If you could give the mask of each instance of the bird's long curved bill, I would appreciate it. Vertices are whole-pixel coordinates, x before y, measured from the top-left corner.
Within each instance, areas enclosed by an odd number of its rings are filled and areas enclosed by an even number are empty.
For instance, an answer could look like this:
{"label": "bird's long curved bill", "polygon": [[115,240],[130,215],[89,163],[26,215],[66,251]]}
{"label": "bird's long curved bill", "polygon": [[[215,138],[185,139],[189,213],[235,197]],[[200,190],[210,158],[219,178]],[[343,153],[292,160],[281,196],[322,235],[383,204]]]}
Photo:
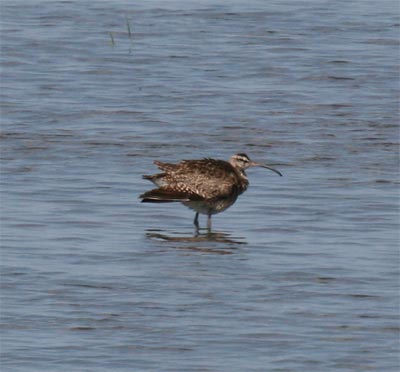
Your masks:
{"label": "bird's long curved bill", "polygon": [[280,172],[277,170],[265,164],[261,163],[252,162],[251,165],[252,166],[257,166],[265,168],[270,170],[274,172],[280,176],[282,176],[281,172]]}

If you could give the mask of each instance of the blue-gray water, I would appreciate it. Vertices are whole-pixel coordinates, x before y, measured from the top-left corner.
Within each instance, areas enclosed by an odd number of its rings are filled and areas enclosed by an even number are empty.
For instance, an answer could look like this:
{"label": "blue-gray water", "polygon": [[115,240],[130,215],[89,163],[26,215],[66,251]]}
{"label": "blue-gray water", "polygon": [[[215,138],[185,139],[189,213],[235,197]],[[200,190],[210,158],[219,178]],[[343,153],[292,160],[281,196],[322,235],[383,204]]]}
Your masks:
{"label": "blue-gray water", "polygon": [[[399,17],[397,1],[348,0],[268,1],[108,1],[4,1],[1,6],[2,121],[1,330],[1,371],[398,371],[399,338],[399,204],[398,103]],[[255,160],[269,162],[284,174],[284,178],[263,169],[249,169],[250,187],[228,211],[214,217],[212,234],[194,235],[193,212],[180,205],[148,205],[139,203],[138,195],[152,187],[140,175],[156,171],[153,159],[172,161],[210,156],[225,159],[235,152],[245,152]]]}

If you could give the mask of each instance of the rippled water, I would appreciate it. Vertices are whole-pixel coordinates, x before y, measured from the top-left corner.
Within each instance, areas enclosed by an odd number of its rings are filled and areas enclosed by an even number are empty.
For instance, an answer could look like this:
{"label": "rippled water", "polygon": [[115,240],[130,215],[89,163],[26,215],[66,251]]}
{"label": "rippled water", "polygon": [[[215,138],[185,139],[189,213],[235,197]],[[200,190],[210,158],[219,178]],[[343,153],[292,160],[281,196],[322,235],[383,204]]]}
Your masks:
{"label": "rippled water", "polygon": [[[1,371],[397,371],[399,367],[399,247],[398,56],[398,5],[396,1],[245,1],[148,1],[144,2],[14,1],[2,1],[2,115],[2,236]],[[171,161],[209,156],[224,159],[237,152],[246,152],[255,160],[272,163],[285,177],[260,169],[249,169],[250,189],[227,211],[213,218],[213,232],[193,233],[193,212],[179,205],[143,205],[137,196],[151,186],[140,175],[155,171],[154,159]]]}

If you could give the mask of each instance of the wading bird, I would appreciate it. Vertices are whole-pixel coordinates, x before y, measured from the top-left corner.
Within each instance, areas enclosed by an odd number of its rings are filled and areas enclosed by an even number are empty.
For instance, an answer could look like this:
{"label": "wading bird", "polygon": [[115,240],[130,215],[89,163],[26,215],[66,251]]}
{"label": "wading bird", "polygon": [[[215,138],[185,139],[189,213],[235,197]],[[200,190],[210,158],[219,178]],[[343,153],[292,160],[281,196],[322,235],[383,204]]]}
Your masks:
{"label": "wading bird", "polygon": [[184,160],[177,164],[166,163],[158,161],[153,161],[163,173],[151,175],[143,175],[143,178],[154,183],[158,188],[148,191],[139,196],[143,202],[160,203],[179,202],[192,209],[196,212],[194,223],[197,228],[199,227],[198,217],[200,213],[208,216],[207,225],[208,229],[211,229],[211,216],[224,211],[234,203],[239,195],[243,193],[247,188],[249,184],[245,170],[250,167],[254,167],[258,166],[271,170],[281,176],[283,175],[277,170],[265,164],[253,162],[245,153],[240,153],[232,156],[229,161],[217,160],[209,158],[198,160]]}

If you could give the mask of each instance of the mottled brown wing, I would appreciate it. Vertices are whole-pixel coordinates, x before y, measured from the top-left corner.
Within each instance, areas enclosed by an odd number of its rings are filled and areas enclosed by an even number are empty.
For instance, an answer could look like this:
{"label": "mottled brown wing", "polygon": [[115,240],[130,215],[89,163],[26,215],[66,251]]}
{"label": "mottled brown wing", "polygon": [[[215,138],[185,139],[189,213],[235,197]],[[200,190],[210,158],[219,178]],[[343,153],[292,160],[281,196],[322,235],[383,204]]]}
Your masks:
{"label": "mottled brown wing", "polygon": [[159,169],[165,171],[165,172],[172,171],[176,170],[177,167],[179,167],[179,164],[166,163],[156,160],[155,159],[154,163]]}
{"label": "mottled brown wing", "polygon": [[220,198],[228,197],[237,192],[237,188],[238,176],[232,166],[227,162],[220,160],[206,159],[200,160],[185,160],[178,164],[172,169],[168,169],[165,179],[168,183],[168,188],[184,190],[191,195],[195,194],[205,199]]}

